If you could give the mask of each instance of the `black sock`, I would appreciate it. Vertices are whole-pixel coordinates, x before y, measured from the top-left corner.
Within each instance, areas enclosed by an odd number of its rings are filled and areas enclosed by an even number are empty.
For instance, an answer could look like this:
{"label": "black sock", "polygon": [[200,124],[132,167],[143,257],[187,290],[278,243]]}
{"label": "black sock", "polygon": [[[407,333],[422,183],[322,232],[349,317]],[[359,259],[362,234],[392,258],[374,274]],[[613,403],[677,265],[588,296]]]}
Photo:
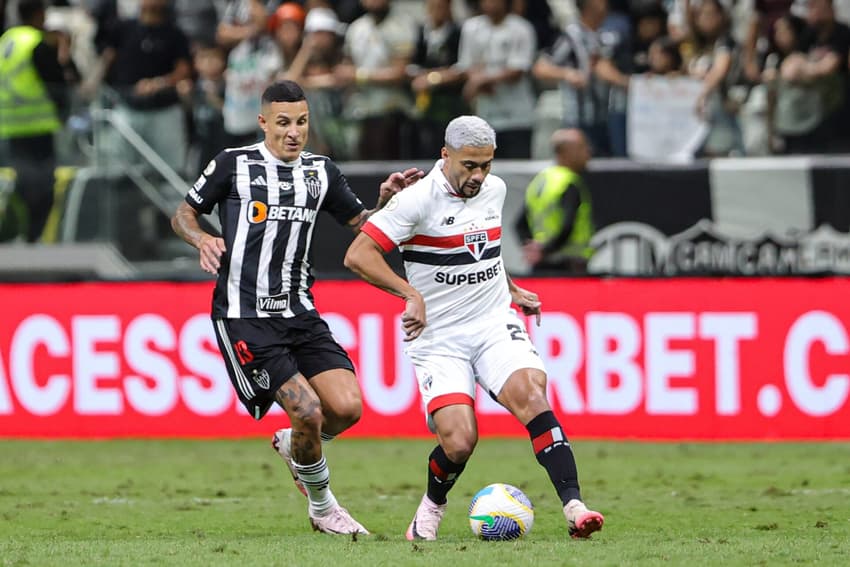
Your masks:
{"label": "black sock", "polygon": [[581,500],[576,463],[569,443],[557,419],[552,411],[547,411],[540,414],[530,421],[526,426],[529,433],[537,460],[546,470],[563,504],[573,499]]}
{"label": "black sock", "polygon": [[464,469],[466,463],[457,464],[449,460],[442,447],[438,445],[432,452],[429,457],[428,484],[427,495],[432,502],[439,505],[445,504],[447,500],[447,494],[455,483],[457,479]]}

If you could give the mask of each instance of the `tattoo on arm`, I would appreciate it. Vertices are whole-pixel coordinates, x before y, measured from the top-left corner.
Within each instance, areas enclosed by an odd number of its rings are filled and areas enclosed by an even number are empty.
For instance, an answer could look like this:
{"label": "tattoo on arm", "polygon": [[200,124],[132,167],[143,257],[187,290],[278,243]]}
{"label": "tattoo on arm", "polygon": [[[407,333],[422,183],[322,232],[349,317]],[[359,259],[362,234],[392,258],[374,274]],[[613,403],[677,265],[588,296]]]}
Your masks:
{"label": "tattoo on arm", "polygon": [[172,218],[172,227],[176,234],[188,243],[200,249],[202,238],[208,234],[202,229],[198,220],[198,212],[186,203],[181,203],[177,210]]}
{"label": "tattoo on arm", "polygon": [[348,225],[354,233],[359,233],[364,224],[368,221],[369,217],[379,209],[373,209],[371,210],[365,210],[360,213],[359,216],[354,218]]}

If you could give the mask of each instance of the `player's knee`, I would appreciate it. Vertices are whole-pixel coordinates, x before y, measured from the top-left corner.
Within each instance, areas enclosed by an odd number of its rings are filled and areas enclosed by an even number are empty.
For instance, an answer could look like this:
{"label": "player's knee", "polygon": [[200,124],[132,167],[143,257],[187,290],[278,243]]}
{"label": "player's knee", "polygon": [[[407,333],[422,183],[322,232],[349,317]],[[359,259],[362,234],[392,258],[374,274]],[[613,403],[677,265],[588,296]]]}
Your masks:
{"label": "player's knee", "polygon": [[326,408],[325,415],[325,422],[334,429],[333,434],[340,433],[354,425],[360,420],[362,413],[362,406],[359,402],[347,404],[343,407]]}
{"label": "player's knee", "polygon": [[529,390],[526,400],[527,411],[532,414],[537,415],[549,410],[550,406],[545,391],[534,388]]}
{"label": "player's knee", "polygon": [[477,443],[477,437],[474,435],[467,434],[465,435],[455,435],[450,437],[444,445],[443,449],[449,459],[456,464],[465,463],[471,456]]}

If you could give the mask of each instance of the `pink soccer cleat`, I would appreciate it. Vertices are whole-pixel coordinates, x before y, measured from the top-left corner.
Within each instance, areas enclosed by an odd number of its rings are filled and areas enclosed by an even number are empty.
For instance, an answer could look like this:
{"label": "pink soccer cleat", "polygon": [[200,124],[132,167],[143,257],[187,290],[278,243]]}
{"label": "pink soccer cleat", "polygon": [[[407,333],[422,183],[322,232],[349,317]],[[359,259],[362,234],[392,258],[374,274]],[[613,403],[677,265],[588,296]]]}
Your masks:
{"label": "pink soccer cleat", "polygon": [[336,504],[330,510],[327,514],[320,516],[315,516],[310,513],[310,521],[314,530],[329,534],[339,535],[342,534],[356,534],[369,535],[369,531],[352,517],[346,509]]}
{"label": "pink soccer cleat", "polygon": [[440,523],[448,504],[438,505],[432,502],[426,493],[422,498],[415,515],[406,533],[406,540],[418,540],[435,541]]}
{"label": "pink soccer cleat", "polygon": [[285,462],[291,474],[296,487],[306,498],[307,495],[306,490],[298,477],[297,472],[293,465],[291,457],[291,428],[285,428],[275,432],[272,441],[272,446]]}
{"label": "pink soccer cleat", "polygon": [[587,509],[584,503],[576,499],[572,499],[564,507],[564,512],[568,525],[570,536],[575,539],[582,539],[589,538],[592,533],[601,530],[604,522],[604,517],[598,512]]}

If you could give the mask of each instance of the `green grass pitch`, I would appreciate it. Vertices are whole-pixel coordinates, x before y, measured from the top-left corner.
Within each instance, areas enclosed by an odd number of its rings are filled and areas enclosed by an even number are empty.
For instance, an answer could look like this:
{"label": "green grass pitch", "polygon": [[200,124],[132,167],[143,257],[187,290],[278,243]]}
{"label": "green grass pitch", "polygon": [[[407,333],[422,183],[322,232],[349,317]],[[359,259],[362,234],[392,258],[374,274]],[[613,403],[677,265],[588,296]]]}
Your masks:
{"label": "green grass pitch", "polygon": [[[569,540],[557,497],[525,440],[483,439],[451,495],[438,542],[407,542],[403,535],[425,486],[427,455],[434,443],[426,440],[335,440],[327,449],[333,489],[342,504],[374,533],[368,537],[332,537],[310,531],[304,498],[294,488],[283,464],[263,438],[225,441],[145,440],[81,442],[0,441],[0,566],[180,565],[385,566],[430,565],[749,565],[850,564],[850,444],[665,444],[575,441],[585,500],[606,515],[605,528],[590,541]],[[497,481],[515,484],[523,489],[535,505],[536,519],[531,533],[517,542],[481,542],[472,537],[466,517],[467,502],[480,487]]]}

